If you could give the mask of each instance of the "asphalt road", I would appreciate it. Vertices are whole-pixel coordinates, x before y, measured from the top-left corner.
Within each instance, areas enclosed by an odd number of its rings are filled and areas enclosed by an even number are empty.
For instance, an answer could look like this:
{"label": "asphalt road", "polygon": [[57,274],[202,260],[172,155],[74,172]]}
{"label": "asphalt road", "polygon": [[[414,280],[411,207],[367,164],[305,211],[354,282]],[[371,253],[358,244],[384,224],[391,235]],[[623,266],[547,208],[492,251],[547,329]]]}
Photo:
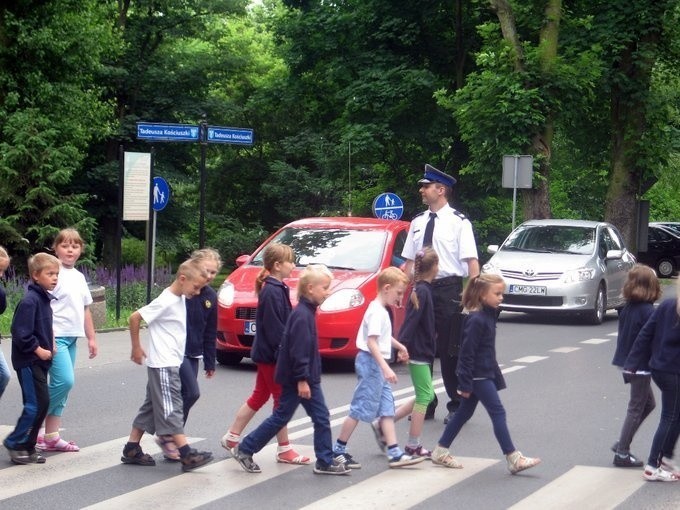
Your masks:
{"label": "asphalt road", "polygon": [[[156,454],[157,467],[122,466],[118,459],[132,420],[143,399],[146,376],[145,369],[129,361],[129,339],[126,331],[99,333],[100,356],[88,361],[84,342],[80,347],[77,364],[77,381],[64,417],[62,436],[81,445],[78,453],[50,453],[45,465],[15,466],[0,457],[0,507],[5,508],[43,508],[47,504],[51,509],[140,507],[145,508],[342,508],[360,506],[364,508],[536,508],[631,508],[680,508],[680,483],[645,483],[639,470],[613,468],[610,446],[617,438],[626,409],[628,388],[610,363],[616,340],[617,316],[611,311],[601,326],[583,325],[582,321],[553,318],[539,319],[503,312],[498,326],[497,351],[509,388],[501,392],[514,442],[525,454],[543,458],[541,466],[516,476],[509,475],[492,431],[490,420],[481,406],[451,447],[466,467],[459,471],[432,466],[429,461],[405,470],[389,470],[368,426],[361,423],[350,441],[350,451],[364,466],[344,478],[313,475],[311,468],[275,464],[273,444],[254,457],[264,470],[261,474],[245,474],[217,443],[254,384],[254,366],[244,361],[238,368],[219,367],[214,379],[201,381],[203,395],[190,414],[186,432],[198,447],[213,450],[217,461],[192,473],[181,474],[179,465],[163,461],[153,441],[146,437],[144,447]],[[353,373],[331,367],[324,374],[323,385],[336,437],[356,381]],[[20,389],[14,377],[0,403],[0,434],[7,435],[20,412]],[[291,437],[303,452],[313,457],[311,425],[301,409],[290,424]],[[657,408],[642,426],[632,446],[634,453],[645,459],[660,415]],[[440,405],[435,421],[425,422],[425,445],[433,448],[443,429],[444,408]],[[406,366],[396,366],[399,381],[394,390],[399,400],[412,394]],[[408,421],[398,423],[400,443],[407,439]],[[445,399],[439,373],[434,372],[442,403]],[[253,427],[269,412],[263,409],[252,422]],[[9,360],[9,340],[1,345]]]}

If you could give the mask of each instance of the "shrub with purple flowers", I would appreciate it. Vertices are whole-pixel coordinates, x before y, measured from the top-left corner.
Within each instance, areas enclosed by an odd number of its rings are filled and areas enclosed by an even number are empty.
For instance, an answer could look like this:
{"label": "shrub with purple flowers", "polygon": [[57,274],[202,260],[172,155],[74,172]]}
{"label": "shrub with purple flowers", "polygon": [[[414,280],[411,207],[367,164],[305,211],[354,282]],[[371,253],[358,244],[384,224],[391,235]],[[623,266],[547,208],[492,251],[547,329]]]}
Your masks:
{"label": "shrub with purple flowers", "polygon": [[[105,286],[107,309],[107,319],[105,327],[127,326],[128,317],[135,310],[146,304],[147,282],[147,266],[139,266],[125,265],[121,270],[121,289],[120,320],[116,321],[115,315],[116,291],[116,273],[114,269],[100,268],[91,269],[86,267],[79,267],[90,284]],[[12,317],[14,309],[26,290],[29,281],[27,275],[17,274],[14,267],[10,266],[5,273],[5,287],[7,298],[7,311],[0,316],[0,332],[4,336],[9,336]],[[174,274],[170,266],[155,268],[154,277],[154,284],[151,290],[151,300],[156,297],[174,280]]]}

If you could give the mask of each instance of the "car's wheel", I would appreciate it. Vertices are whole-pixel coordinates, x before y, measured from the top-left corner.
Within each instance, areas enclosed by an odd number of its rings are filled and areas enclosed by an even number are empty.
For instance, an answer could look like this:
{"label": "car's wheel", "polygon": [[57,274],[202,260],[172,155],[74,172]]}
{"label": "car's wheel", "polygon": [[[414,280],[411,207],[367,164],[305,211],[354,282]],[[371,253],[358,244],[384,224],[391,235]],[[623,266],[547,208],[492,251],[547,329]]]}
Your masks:
{"label": "car's wheel", "polygon": [[589,322],[596,325],[602,323],[606,312],[606,297],[604,285],[601,284],[598,288],[597,293],[595,297],[594,308],[589,314]]}
{"label": "car's wheel", "polygon": [[656,268],[658,276],[664,278],[670,278],[675,271],[674,264],[672,260],[668,258],[663,258],[657,262],[657,266]]}
{"label": "car's wheel", "polygon": [[238,365],[240,363],[244,356],[240,354],[236,353],[228,352],[220,350],[216,350],[216,358],[219,363],[223,365],[232,366]]}

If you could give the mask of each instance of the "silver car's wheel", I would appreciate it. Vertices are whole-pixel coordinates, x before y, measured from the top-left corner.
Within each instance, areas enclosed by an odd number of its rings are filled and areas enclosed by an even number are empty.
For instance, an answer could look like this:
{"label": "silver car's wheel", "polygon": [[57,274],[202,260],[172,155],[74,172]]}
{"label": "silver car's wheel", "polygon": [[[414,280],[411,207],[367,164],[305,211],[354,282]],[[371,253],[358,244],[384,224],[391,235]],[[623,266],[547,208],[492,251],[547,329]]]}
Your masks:
{"label": "silver car's wheel", "polygon": [[669,278],[673,275],[674,271],[674,265],[672,260],[664,258],[660,260],[657,264],[657,272],[659,277],[665,278]]}
{"label": "silver car's wheel", "polygon": [[599,285],[597,293],[595,297],[594,308],[589,314],[589,322],[596,325],[602,323],[606,312],[606,298],[605,289],[603,285]]}

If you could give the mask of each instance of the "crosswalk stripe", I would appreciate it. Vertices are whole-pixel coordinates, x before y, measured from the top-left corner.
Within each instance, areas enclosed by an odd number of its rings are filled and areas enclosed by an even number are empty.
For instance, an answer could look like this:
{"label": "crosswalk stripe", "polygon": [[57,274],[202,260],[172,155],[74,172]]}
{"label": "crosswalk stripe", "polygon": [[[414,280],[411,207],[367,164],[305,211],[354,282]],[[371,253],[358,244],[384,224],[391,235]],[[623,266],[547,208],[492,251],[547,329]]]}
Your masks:
{"label": "crosswalk stripe", "polygon": [[580,510],[602,510],[615,508],[622,503],[645,483],[640,470],[624,470],[620,469],[588,466],[576,466],[563,475],[544,486],[510,508],[514,510],[536,509],[537,508],[555,510],[578,508]]}
{"label": "crosswalk stripe", "polygon": [[[433,465],[427,461],[409,468],[391,469],[386,467],[386,471],[331,495],[302,508],[302,510],[309,510],[352,507],[354,501],[363,509],[382,509],[388,507],[394,510],[406,510],[472,476],[498,462],[494,459],[456,457],[464,465],[464,469],[454,469]],[[385,488],[389,488],[389,500],[386,499]]]}
{"label": "crosswalk stripe", "polygon": [[[48,453],[48,461],[44,464],[34,464],[23,466],[8,467],[0,472],[0,501],[36,489],[36,479],[40,479],[40,489],[54,485],[101,470],[110,468],[116,465],[116,461],[121,455],[122,449],[129,436],[125,436],[120,438],[83,448],[78,452],[71,452],[54,454]],[[149,435],[145,435],[142,440],[142,446],[145,452],[154,455],[162,451]],[[187,438],[190,443],[202,440],[202,438]]]}
{"label": "crosswalk stripe", "polygon": [[[275,461],[276,444],[270,444],[255,456],[255,460],[262,469],[262,473],[247,473],[232,459],[214,462],[193,472],[179,475],[106,500],[85,508],[98,510],[127,508],[134,507],[149,509],[160,508],[168,508],[170,494],[173,508],[195,508],[225,497],[301,467],[311,470],[311,466],[293,466],[279,463]],[[313,457],[312,449],[303,445],[295,447],[300,453]]]}

